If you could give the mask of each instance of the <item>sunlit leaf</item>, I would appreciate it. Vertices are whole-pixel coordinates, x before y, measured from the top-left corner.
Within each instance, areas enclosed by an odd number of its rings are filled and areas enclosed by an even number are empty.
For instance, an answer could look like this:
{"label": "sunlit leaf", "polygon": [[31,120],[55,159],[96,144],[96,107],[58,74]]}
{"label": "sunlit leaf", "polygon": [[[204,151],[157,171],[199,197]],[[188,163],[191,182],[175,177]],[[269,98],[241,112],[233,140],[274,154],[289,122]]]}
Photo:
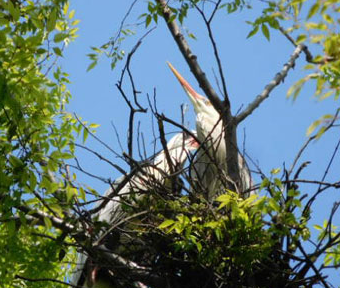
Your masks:
{"label": "sunlit leaf", "polygon": [[296,40],[296,43],[299,44],[305,41],[306,41],[307,37],[305,34],[302,34],[298,36]]}
{"label": "sunlit leaf", "polygon": [[168,227],[174,224],[175,222],[174,220],[168,219],[164,221],[158,226],[158,228],[163,229]]}
{"label": "sunlit leaf", "polygon": [[320,4],[318,0],[316,4],[315,2],[314,6],[313,4],[309,11],[307,16],[307,20],[308,19],[315,15],[318,11],[320,7]]}

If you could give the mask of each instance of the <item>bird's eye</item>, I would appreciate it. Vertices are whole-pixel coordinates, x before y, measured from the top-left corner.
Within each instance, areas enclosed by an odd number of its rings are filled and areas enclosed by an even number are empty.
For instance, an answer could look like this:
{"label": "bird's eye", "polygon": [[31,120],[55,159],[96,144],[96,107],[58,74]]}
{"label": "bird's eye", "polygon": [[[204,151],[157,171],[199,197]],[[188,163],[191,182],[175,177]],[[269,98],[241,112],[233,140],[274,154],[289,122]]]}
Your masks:
{"label": "bird's eye", "polygon": [[210,106],[211,104],[211,102],[207,99],[204,100],[205,105]]}

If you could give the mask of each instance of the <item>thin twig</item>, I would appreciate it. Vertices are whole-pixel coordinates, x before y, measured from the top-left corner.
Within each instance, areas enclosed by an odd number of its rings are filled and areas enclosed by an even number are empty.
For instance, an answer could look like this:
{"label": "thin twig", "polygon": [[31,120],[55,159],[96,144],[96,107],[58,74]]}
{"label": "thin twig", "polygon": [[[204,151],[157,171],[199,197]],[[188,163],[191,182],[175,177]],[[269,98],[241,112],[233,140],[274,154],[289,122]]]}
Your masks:
{"label": "thin twig", "polygon": [[[142,107],[137,100],[137,95],[141,93],[136,89],[136,87],[130,68],[131,61],[134,54],[140,46],[142,44],[142,40],[156,28],[152,28],[145,33],[137,42],[128,54],[126,62],[124,67],[121,73],[120,79],[116,85],[120,93],[127,104],[130,110],[129,120],[129,124],[127,140],[128,144],[128,154],[130,158],[133,158],[133,150],[134,128],[134,118],[136,113],[146,113],[147,109]],[[127,71],[131,86],[135,105],[138,107],[134,108],[131,102],[126,95],[123,88],[123,82],[125,74],[125,71]],[[132,163],[129,162],[131,169],[133,168]]]}
{"label": "thin twig", "polygon": [[199,8],[196,3],[193,3],[195,7],[202,17],[205,23],[206,27],[208,31],[209,38],[213,48],[214,54],[217,64],[222,84],[224,98],[225,100],[225,104],[229,107],[230,107],[229,96],[228,96],[226,84],[224,75],[221,61],[217,47],[216,42],[214,38],[212,29],[211,28],[211,23],[215,14],[218,9],[219,5],[221,2],[221,0],[218,0],[208,20],[206,17],[204,11]]}
{"label": "thin twig", "polygon": [[[304,151],[313,139],[314,140],[317,136],[317,134],[315,134],[307,139],[307,140],[299,151],[293,162],[293,163],[290,169],[289,170],[288,174],[289,176],[292,172],[297,162],[301,156]],[[324,133],[330,129],[330,128],[334,126],[335,121],[338,119],[338,114],[339,116],[340,109],[337,109],[331,122],[325,128]]]}
{"label": "thin twig", "polygon": [[[336,58],[327,56],[325,56],[325,58],[319,61],[312,60],[314,59],[314,58],[311,52],[309,51],[308,46],[304,45],[303,50],[304,53],[306,57],[306,61],[310,63],[317,64],[326,64],[327,62],[331,62],[336,60]],[[294,39],[293,39],[280,25],[279,30],[296,48],[298,45]]]}
{"label": "thin twig", "polygon": [[31,282],[52,282],[76,288],[79,288],[79,286],[64,282],[64,281],[59,280],[51,278],[32,278],[21,276],[16,274],[15,277],[15,278]]}
{"label": "thin twig", "polygon": [[90,135],[97,141],[111,152],[116,156],[123,159],[123,157],[112,149],[112,148],[100,139],[88,129],[84,123],[80,120],[76,113],[74,113],[74,115],[77,120],[89,134]]}
{"label": "thin twig", "polygon": [[126,171],[119,166],[115,164],[111,161],[104,157],[99,153],[83,145],[76,143],[75,142],[75,146],[83,149],[93,154],[99,158],[101,160],[107,163],[116,169],[121,173],[125,175],[126,173],[127,175]]}
{"label": "thin twig", "polygon": [[[307,261],[306,262],[307,267],[312,268],[312,269],[316,275],[318,280],[321,281],[325,288],[330,288],[329,286],[324,279],[324,278],[316,268],[314,264],[315,260],[313,262],[312,260],[308,254],[305,251],[302,246],[300,242],[297,243],[299,249],[303,255],[304,257]],[[301,276],[299,273],[298,274],[298,276]],[[309,268],[308,270],[306,269],[307,271],[305,272],[308,272]],[[303,275],[302,275],[303,278],[305,276]]]}

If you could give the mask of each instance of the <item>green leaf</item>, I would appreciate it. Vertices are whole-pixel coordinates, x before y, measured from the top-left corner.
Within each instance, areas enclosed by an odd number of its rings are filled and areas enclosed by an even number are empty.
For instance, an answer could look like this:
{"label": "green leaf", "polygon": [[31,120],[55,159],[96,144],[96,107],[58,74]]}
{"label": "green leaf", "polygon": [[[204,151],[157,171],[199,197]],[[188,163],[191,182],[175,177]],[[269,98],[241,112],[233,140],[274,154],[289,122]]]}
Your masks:
{"label": "green leaf", "polygon": [[50,32],[54,30],[55,28],[57,17],[57,10],[55,9],[53,9],[49,16],[47,23],[47,24],[46,28],[48,32]]}
{"label": "green leaf", "polygon": [[318,2],[314,4],[310,9],[307,16],[307,19],[309,19],[314,15],[316,14],[320,7],[320,6],[319,2]]}
{"label": "green leaf", "polygon": [[83,131],[83,143],[85,143],[88,137],[89,131],[88,133],[88,129],[84,128]]}
{"label": "green leaf", "polygon": [[307,80],[311,79],[311,75],[307,75],[307,76],[297,81],[294,85],[290,87],[287,93],[287,98],[289,98],[293,93],[293,100],[297,100],[296,99]]}
{"label": "green leaf", "polygon": [[222,203],[226,203],[230,201],[231,197],[229,194],[223,194],[221,195],[215,199],[217,201]]}
{"label": "green leaf", "polygon": [[63,159],[67,159],[65,160],[69,159],[73,159],[74,157],[75,156],[69,153],[62,152],[61,154],[61,158]]}
{"label": "green leaf", "polygon": [[91,70],[97,65],[98,61],[96,60],[92,62],[88,67],[86,71],[87,71],[87,72]]}
{"label": "green leaf", "polygon": [[175,222],[174,220],[168,219],[164,221],[158,226],[158,228],[163,229],[168,227],[174,224]]}
{"label": "green leaf", "polygon": [[327,26],[326,24],[322,23],[307,22],[305,25],[305,26],[308,30],[311,29],[316,29],[324,31],[326,31],[328,27]]}
{"label": "green leaf", "polygon": [[63,56],[62,53],[61,49],[58,47],[54,47],[53,50],[56,55],[62,57]]}
{"label": "green leaf", "polygon": [[323,231],[323,228],[319,225],[315,225],[317,224],[313,225],[313,226],[316,230]]}
{"label": "green leaf", "polygon": [[73,26],[75,26],[79,24],[80,22],[80,20],[76,19],[78,20],[74,20],[71,24]]}
{"label": "green leaf", "polygon": [[6,222],[5,226],[6,224],[7,231],[9,235],[10,236],[11,236],[15,235],[16,231],[16,228],[15,221],[12,220],[7,222]]}
{"label": "green leaf", "polygon": [[278,174],[279,172],[280,174],[281,168],[274,168],[276,169],[272,169],[270,173],[274,175]]}
{"label": "green leaf", "polygon": [[173,22],[176,18],[176,14],[175,14],[171,15],[171,16],[168,21],[169,23]]}
{"label": "green leaf", "polygon": [[199,242],[194,243],[196,244],[196,247],[199,253],[200,252],[202,251],[202,244]]}
{"label": "green leaf", "polygon": [[80,187],[79,188],[79,197],[84,201],[86,201],[86,194],[84,188]]}
{"label": "green leaf", "polygon": [[275,199],[271,198],[270,198],[268,202],[269,207],[273,210],[273,211],[278,212],[280,211],[280,207],[278,203],[277,203]]}
{"label": "green leaf", "polygon": [[13,1],[7,1],[8,7],[8,9],[10,13],[13,18],[14,21],[18,21],[20,17],[20,11],[18,3],[17,5],[15,5],[11,2]]}
{"label": "green leaf", "polygon": [[315,121],[309,126],[307,130],[306,135],[309,136],[313,133],[316,128],[317,127],[321,124],[321,120],[317,120]]}
{"label": "green leaf", "polygon": [[270,182],[268,178],[264,178],[259,189],[261,190],[262,189],[266,187],[269,187],[270,186]]}
{"label": "green leaf", "polygon": [[63,210],[60,205],[54,203],[50,203],[52,204],[49,204],[49,207],[57,214],[58,214],[59,217],[63,217],[64,213],[63,214]]}
{"label": "green leaf", "polygon": [[151,15],[148,15],[146,18],[145,27],[148,27],[151,22],[152,18]]}
{"label": "green leaf", "polygon": [[264,24],[262,24],[261,27],[262,32],[265,37],[266,37],[269,42],[270,39],[270,33],[268,27]]}
{"label": "green leaf", "polygon": [[307,70],[314,69],[315,67],[315,65],[313,64],[308,64],[304,66],[304,69]]}
{"label": "green leaf", "polygon": [[204,224],[204,227],[215,229],[219,226],[219,222],[215,221],[210,221],[212,222],[208,222]]}
{"label": "green leaf", "polygon": [[53,226],[51,220],[47,217],[42,218],[44,219],[44,222],[47,229],[50,230],[52,227]]}
{"label": "green leaf", "polygon": [[334,92],[335,91],[331,90],[318,97],[319,100],[323,100],[331,96],[331,94],[332,96]]}
{"label": "green leaf", "polygon": [[34,173],[32,172],[34,171],[29,171],[29,185],[31,190],[33,191],[36,187],[37,183],[37,179]]}
{"label": "green leaf", "polygon": [[334,24],[334,20],[330,15],[326,14],[322,14],[323,19],[330,24]]}
{"label": "green leaf", "polygon": [[70,20],[71,19],[73,18],[75,14],[75,10],[71,10],[68,16]]}
{"label": "green leaf", "polygon": [[63,13],[66,15],[68,11],[69,7],[69,2],[67,1],[64,6],[63,9]]}
{"label": "green leaf", "polygon": [[333,258],[330,253],[327,253],[324,259],[324,264],[326,267],[330,265],[331,263],[332,265]]}
{"label": "green leaf", "polygon": [[300,34],[296,39],[296,44],[299,44],[305,41],[306,41],[307,37],[305,34]]}
{"label": "green leaf", "polygon": [[64,33],[57,33],[54,37],[54,42],[57,43],[61,42],[62,41],[68,37],[68,35]]}
{"label": "green leaf", "polygon": [[67,186],[66,189],[66,194],[67,202],[70,202],[73,198],[73,197],[77,195],[77,189],[70,186]]}
{"label": "green leaf", "polygon": [[99,127],[101,125],[94,123],[93,123],[89,125],[89,128],[93,128],[94,129]]}
{"label": "green leaf", "polygon": [[156,24],[158,23],[158,14],[153,14],[153,19]]}
{"label": "green leaf", "polygon": [[39,200],[36,198],[32,198],[30,199],[29,199],[25,201],[25,205],[30,206],[35,205],[39,203]]}
{"label": "green leaf", "polygon": [[13,168],[18,168],[23,166],[24,164],[21,159],[18,158],[12,155],[9,157],[9,161]]}
{"label": "green leaf", "polygon": [[249,38],[253,36],[258,32],[259,28],[258,24],[257,26],[255,26],[253,30],[250,31],[246,38]]}
{"label": "green leaf", "polygon": [[189,32],[188,37],[193,39],[196,40],[197,40],[197,39],[193,33],[190,33]]}

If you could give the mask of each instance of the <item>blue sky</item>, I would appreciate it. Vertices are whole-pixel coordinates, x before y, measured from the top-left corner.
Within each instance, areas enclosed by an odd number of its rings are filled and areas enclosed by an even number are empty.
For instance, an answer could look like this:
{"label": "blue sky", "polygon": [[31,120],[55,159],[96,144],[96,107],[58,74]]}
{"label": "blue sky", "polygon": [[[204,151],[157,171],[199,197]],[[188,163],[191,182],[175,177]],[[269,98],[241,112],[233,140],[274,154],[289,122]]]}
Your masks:
{"label": "blue sky", "polygon": [[[126,152],[126,137],[129,111],[115,86],[121,71],[120,64],[113,72],[110,68],[109,61],[103,57],[95,69],[85,72],[90,62],[86,54],[91,52],[90,47],[102,45],[115,35],[131,1],[87,0],[73,0],[70,8],[76,10],[75,19],[80,19],[79,29],[79,38],[66,49],[64,58],[61,62],[64,70],[69,73],[72,83],[69,87],[73,96],[68,111],[77,113],[82,119],[102,125],[97,129],[97,136],[118,152],[120,151],[112,125],[116,126]],[[306,63],[303,56],[297,60],[295,69],[290,72],[283,85],[278,86],[267,100],[239,126],[238,137],[241,146],[245,135],[245,146],[247,154],[259,165],[264,173],[269,174],[270,170],[285,165],[289,168],[299,149],[306,140],[306,130],[312,122],[327,113],[333,113],[338,105],[332,98],[321,102],[313,98],[312,85],[306,87],[295,102],[286,98],[287,89],[304,75],[303,67]],[[263,89],[288,60],[295,48],[281,35],[272,29],[270,43],[260,34],[249,39],[245,39],[251,28],[245,21],[252,20],[260,14],[262,2],[256,1],[253,9],[230,15],[220,12],[213,25],[217,42],[221,56],[232,107],[234,113],[252,101]],[[147,107],[146,93],[152,95],[154,87],[157,92],[157,102],[159,111],[176,120],[180,121],[180,104],[189,104],[189,111],[185,117],[190,129],[195,129],[195,120],[192,107],[184,92],[166,65],[166,61],[170,61],[199,92],[198,84],[191,74],[163,21],[159,18],[159,25],[145,40],[134,56],[131,66],[137,88],[141,91],[140,102]],[[301,173],[302,178],[320,180],[340,135],[334,131],[311,145],[298,163],[308,160],[313,162]],[[195,34],[197,40],[189,40],[192,50],[211,81],[216,87],[212,70],[217,70],[205,29],[196,12],[192,18],[185,22],[185,27]],[[120,175],[109,166],[88,153],[79,150],[78,155],[84,168],[97,175],[108,178],[115,179]],[[316,218],[313,223],[320,224],[329,213],[333,202],[339,198],[334,191],[322,197],[316,206]],[[151,121],[150,113],[136,116],[140,122],[149,154],[153,151]],[[118,164],[122,163],[113,154],[90,138],[87,145]],[[78,180],[86,183],[99,191],[106,191],[105,183],[79,175]],[[146,2],[140,1],[126,23],[135,23],[138,16],[146,10]],[[126,40],[125,46],[127,53],[137,40],[145,31],[143,27],[137,27],[137,35]],[[339,173],[332,172],[325,180],[334,181],[339,180]],[[336,156],[332,171],[340,171],[339,155]],[[316,188],[306,187],[306,193],[313,193]],[[167,127],[168,132],[178,131],[173,127]]]}

